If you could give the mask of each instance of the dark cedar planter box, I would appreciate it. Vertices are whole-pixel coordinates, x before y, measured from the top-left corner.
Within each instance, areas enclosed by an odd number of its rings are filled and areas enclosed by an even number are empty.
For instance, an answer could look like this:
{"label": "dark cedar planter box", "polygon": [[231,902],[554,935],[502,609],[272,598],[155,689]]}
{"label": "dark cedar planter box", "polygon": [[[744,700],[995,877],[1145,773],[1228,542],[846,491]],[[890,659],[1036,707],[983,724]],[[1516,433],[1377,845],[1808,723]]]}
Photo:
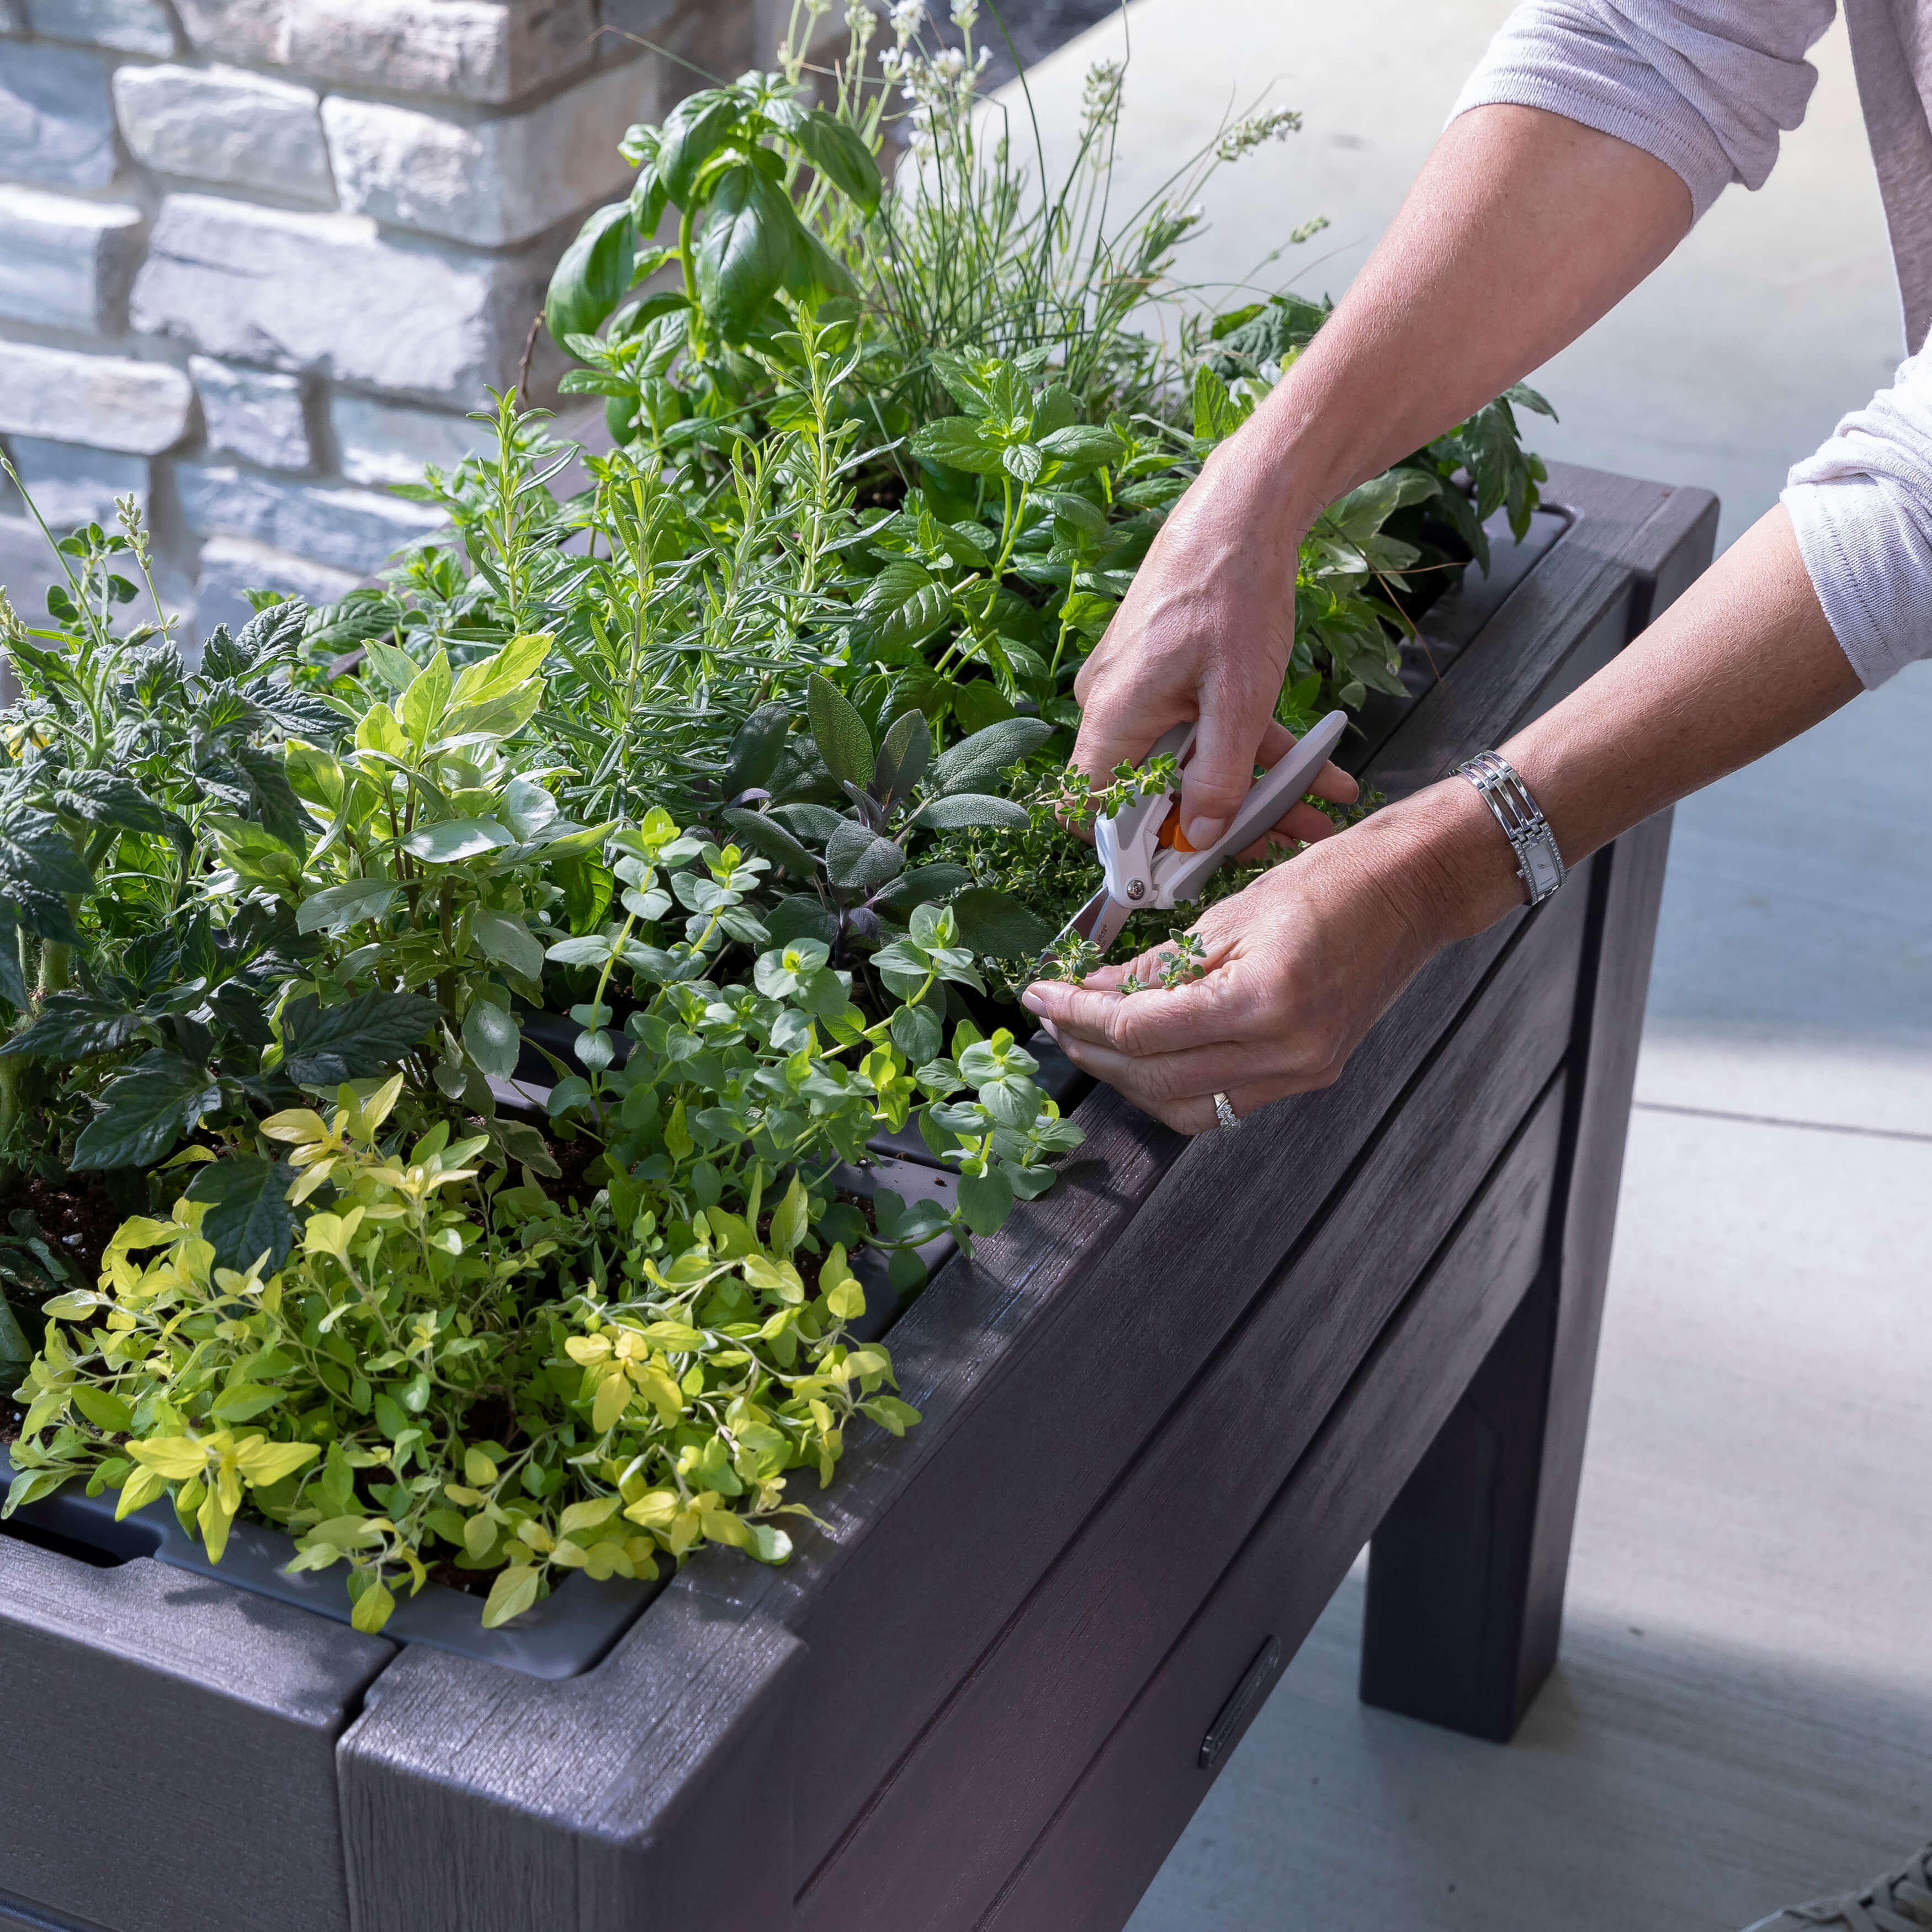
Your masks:
{"label": "dark cedar planter box", "polygon": [[[1604,1283],[1669,824],[1660,818],[1588,862],[1556,899],[1438,958],[1370,1035],[1336,1085],[1189,1144],[1098,1089],[1079,1108],[1089,1138],[1055,1190],[940,1274],[891,1331],[904,1392],[926,1419],[904,1442],[864,1431],[784,1570],[710,1551],[688,1563],[590,1670],[550,1681],[422,1643],[382,1640],[214,1577],[0,1536],[0,1925],[124,1932],[1115,1932],[1364,1541],[1374,1536],[1362,1691],[1377,1704],[1503,1739],[1552,1664]],[[1411,700],[1368,720],[1364,774],[1393,796],[1436,778],[1574,688],[1691,580],[1711,555],[1716,507],[1709,495],[1559,467],[1534,539],[1430,614]]]}

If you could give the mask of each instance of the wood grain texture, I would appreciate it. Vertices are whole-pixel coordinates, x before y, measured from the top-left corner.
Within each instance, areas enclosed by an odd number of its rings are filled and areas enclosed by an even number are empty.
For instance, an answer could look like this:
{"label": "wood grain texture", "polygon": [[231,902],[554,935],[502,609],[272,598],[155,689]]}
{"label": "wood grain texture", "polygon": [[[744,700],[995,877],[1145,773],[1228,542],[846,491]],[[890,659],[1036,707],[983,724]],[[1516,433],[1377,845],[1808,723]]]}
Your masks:
{"label": "wood grain texture", "polygon": [[[986,1649],[800,1898],[800,1932],[878,1932],[915,1922],[934,1932],[970,1927],[1218,1575],[1547,1081],[1568,1045],[1584,924],[1582,898],[1556,901],[1532,920],[1341,1180],[1324,1190],[1306,1154],[1273,1175],[1260,1213],[1232,1181],[1158,1191],[1109,1258],[1115,1282],[1144,1285],[1127,1341],[1156,1364],[1190,1359],[1204,1330],[1216,1341],[1214,1355],[1186,1387],[1168,1385],[1162,1426],[1055,1557],[1050,1571]],[[1083,1460],[1114,1461],[1120,1448],[1104,1429],[1117,1404],[1110,1376],[1082,1396],[1064,1388],[1059,1402],[1092,1432]],[[1071,1384],[1104,1351],[1096,1337],[1072,1337],[1062,1381]],[[1216,1136],[1202,1146],[1223,1168],[1250,1166],[1246,1147]]]}
{"label": "wood grain texture", "polygon": [[0,1932],[110,1932],[108,1929],[64,1916],[56,1916],[43,1910],[29,1901],[10,1898],[0,1892]]}
{"label": "wood grain texture", "polygon": [[713,1557],[687,1566],[675,1598],[661,1600],[595,1670],[547,1684],[448,1654],[409,1649],[386,1675],[338,1754],[356,1932],[553,1932],[778,1925],[789,1911],[789,1857],[781,1756],[774,1744],[786,1678],[802,1654],[796,1638],[709,1586],[736,1574]]}
{"label": "wood grain texture", "polygon": [[345,1932],[350,1922],[334,1787],[334,1742],[395,1646],[300,1610],[143,1559],[100,1569],[10,1538],[0,1538],[0,1729],[10,1744],[0,1757],[0,1891],[122,1932]]}
{"label": "wood grain texture", "polygon": [[[1360,1694],[1369,1703],[1499,1742],[1509,1739],[1554,1665],[1624,1144],[1669,838],[1667,812],[1595,856],[1586,887],[1592,898],[1588,969],[1580,988],[1572,1060],[1586,1072],[1573,1090],[1556,1238],[1543,1277],[1517,1311],[1374,1538],[1365,1605]],[[1633,538],[1632,624],[1640,626],[1673,600],[1709,561],[1718,506],[1705,493],[1676,493]]]}
{"label": "wood grain texture", "polygon": [[[1424,1276],[1383,1332],[1235,1557],[1076,1780],[976,1927],[975,1932],[1117,1932],[1227,1759],[1205,1770],[1196,1763],[1202,1736],[1247,1663],[1271,1636],[1290,1656],[1314,1624],[1384,1508],[1423,1454],[1463,1379],[1473,1372],[1543,1264],[1562,1129],[1564,1080],[1560,1075],[1538,1102]],[[1285,1900],[1280,1923],[1299,1925],[1302,1919]]]}

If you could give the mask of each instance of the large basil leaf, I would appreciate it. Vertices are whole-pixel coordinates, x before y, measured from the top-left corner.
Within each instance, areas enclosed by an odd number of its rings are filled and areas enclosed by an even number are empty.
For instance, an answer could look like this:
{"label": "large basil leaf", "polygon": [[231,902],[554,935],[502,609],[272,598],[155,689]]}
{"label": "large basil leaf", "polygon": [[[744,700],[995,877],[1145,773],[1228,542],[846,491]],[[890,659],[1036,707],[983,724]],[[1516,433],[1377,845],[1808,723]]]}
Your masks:
{"label": "large basil leaf", "polygon": [[697,247],[695,268],[700,299],[706,313],[726,340],[741,339],[780,286],[794,256],[800,226],[790,202],[782,187],[754,166],[743,163],[726,168],[719,177]]}
{"label": "large basil leaf", "polygon": [[821,110],[814,110],[789,131],[816,169],[868,214],[876,212],[883,194],[883,179],[871,149],[856,128]]}
{"label": "large basil leaf", "polygon": [[999,444],[983,434],[977,423],[962,416],[942,418],[923,427],[912,439],[912,451],[920,460],[974,473],[991,474],[1002,468],[1002,451]]}
{"label": "large basil leaf", "polygon": [[858,607],[882,644],[890,650],[908,650],[924,640],[944,623],[952,610],[950,586],[938,581],[920,565],[904,558],[890,560],[868,586]]}
{"label": "large basil leaf", "polygon": [[634,260],[634,232],[629,203],[621,202],[604,206],[590,215],[559,262],[549,286],[545,306],[545,325],[553,339],[561,345],[571,334],[592,334],[617,304],[631,284]]}
{"label": "large basil leaf", "polygon": [[727,140],[746,110],[744,97],[733,89],[710,88],[695,92],[679,103],[666,118],[659,132],[655,164],[657,179],[672,200],[688,206],[699,174],[704,164]]}

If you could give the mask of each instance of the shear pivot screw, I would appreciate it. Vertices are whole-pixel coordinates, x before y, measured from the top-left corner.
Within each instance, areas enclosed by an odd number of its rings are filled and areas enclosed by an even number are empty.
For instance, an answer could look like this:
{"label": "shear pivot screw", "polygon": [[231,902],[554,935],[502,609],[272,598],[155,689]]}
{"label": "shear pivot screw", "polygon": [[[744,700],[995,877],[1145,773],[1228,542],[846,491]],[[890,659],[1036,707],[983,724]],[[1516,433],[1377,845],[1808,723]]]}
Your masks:
{"label": "shear pivot screw", "polygon": [[1127,896],[1130,901],[1138,902],[1145,896],[1146,887],[1144,881],[1138,878],[1129,881],[1127,886]]}

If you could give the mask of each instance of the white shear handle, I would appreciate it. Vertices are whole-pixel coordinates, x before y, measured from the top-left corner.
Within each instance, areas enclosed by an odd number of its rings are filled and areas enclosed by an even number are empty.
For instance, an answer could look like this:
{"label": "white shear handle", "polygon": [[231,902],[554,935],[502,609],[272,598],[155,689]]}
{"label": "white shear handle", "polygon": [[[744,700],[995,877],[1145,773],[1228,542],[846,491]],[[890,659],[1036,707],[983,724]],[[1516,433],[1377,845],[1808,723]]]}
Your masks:
{"label": "white shear handle", "polygon": [[1348,724],[1347,714],[1338,710],[1327,715],[1254,784],[1228,830],[1211,848],[1184,856],[1162,881],[1164,902],[1190,902],[1224,860],[1250,844],[1300,799],[1339,742]]}

